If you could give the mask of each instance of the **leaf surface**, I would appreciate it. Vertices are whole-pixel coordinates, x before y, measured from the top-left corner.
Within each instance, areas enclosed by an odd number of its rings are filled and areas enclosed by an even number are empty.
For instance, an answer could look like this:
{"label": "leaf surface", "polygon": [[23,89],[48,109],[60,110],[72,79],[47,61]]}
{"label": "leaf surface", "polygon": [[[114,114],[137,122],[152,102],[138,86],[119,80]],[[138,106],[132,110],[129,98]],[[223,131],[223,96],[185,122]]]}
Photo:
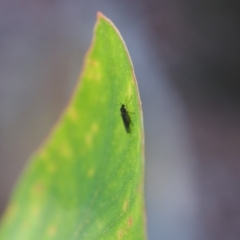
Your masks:
{"label": "leaf surface", "polygon": [[[0,240],[15,240],[76,239],[87,240],[134,239],[138,240],[145,239],[145,219],[143,191],[143,126],[141,105],[136,81],[131,61],[124,43],[118,31],[108,18],[98,13],[92,44],[85,59],[84,67],[79,79],[79,83],[69,104],[49,136],[39,149],[32,156],[12,195],[11,201],[1,222],[0,235]],[[130,119],[128,123],[130,132],[128,133],[124,126],[125,115],[121,116],[120,109],[123,103]]]}

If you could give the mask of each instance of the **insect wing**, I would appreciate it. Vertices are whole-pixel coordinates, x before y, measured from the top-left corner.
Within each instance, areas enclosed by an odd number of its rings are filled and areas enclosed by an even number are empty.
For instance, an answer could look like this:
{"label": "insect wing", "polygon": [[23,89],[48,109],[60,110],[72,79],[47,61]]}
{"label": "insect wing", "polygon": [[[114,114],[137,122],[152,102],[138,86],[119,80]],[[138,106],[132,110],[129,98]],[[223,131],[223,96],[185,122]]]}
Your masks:
{"label": "insect wing", "polygon": [[130,133],[131,131],[130,126],[131,122],[131,118],[130,118],[129,114],[126,109],[125,106],[122,106],[121,109],[121,114],[124,126],[127,133]]}

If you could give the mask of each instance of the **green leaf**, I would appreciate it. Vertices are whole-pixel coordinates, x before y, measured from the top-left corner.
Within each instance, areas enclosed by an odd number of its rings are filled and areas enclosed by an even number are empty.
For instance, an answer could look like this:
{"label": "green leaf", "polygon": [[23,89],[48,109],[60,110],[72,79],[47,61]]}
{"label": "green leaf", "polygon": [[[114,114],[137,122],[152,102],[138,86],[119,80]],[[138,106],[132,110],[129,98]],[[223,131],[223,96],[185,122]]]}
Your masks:
{"label": "green leaf", "polygon": [[[24,173],[16,187],[6,212],[1,222],[0,235],[0,240],[11,240],[80,239],[88,240],[99,239],[105,240],[112,239],[145,239],[145,219],[143,189],[143,170],[144,158],[142,109],[136,81],[131,61],[123,41],[117,29],[106,17],[99,13],[95,28],[93,42],[85,60],[85,64],[78,85],[71,101],[50,135],[44,143],[33,155]],[[131,119],[130,126],[131,132],[127,133],[122,120],[120,111],[121,103],[125,105],[126,109],[130,113],[124,113],[124,120],[128,121],[128,115]]]}

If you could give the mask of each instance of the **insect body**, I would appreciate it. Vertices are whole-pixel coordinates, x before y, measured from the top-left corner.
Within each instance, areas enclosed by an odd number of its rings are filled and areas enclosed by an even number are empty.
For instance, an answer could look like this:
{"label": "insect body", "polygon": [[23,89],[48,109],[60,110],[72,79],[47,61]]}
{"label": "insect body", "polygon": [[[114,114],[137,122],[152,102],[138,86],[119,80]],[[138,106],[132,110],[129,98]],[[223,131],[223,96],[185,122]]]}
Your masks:
{"label": "insect body", "polygon": [[125,105],[123,104],[122,104],[120,109],[121,115],[125,129],[127,133],[130,133],[131,131],[130,127],[131,123],[131,119],[128,111],[127,110]]}
{"label": "insect body", "polygon": [[129,113],[131,112],[128,112],[127,107],[130,101],[131,101],[132,95],[131,97],[126,105],[121,103],[121,107],[120,109],[121,115],[125,129],[127,133],[130,133],[131,131],[131,123],[133,126],[133,123],[132,123]]}

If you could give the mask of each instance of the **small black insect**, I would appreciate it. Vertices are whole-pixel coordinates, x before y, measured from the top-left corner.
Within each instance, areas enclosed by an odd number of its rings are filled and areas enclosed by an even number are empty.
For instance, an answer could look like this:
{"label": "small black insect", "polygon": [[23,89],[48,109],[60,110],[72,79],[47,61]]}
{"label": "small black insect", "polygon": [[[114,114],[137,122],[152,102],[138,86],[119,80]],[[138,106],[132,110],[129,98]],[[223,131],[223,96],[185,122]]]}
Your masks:
{"label": "small black insect", "polygon": [[131,128],[130,126],[132,123],[129,113],[126,107],[127,107],[128,103],[130,102],[131,98],[130,99],[126,105],[121,103],[121,107],[120,109],[121,115],[125,129],[127,133],[130,133],[131,132]]}

